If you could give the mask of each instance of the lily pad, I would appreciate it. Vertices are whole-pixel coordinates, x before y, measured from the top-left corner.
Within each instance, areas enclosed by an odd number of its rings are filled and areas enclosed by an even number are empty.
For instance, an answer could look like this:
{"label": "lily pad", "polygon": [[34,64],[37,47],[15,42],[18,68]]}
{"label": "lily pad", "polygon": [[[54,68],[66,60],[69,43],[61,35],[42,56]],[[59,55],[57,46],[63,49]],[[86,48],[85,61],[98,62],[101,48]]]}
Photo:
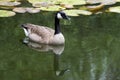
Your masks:
{"label": "lily pad", "polygon": [[74,6],[69,4],[60,4],[60,6],[68,9],[74,8]]}
{"label": "lily pad", "polygon": [[25,13],[26,11],[26,9],[22,7],[16,7],[18,8],[14,8],[13,11],[19,13]]}
{"label": "lily pad", "polygon": [[120,0],[116,0],[116,2],[120,2]]}
{"label": "lily pad", "polygon": [[0,17],[10,17],[15,15],[17,13],[10,11],[4,10],[0,10]]}
{"label": "lily pad", "polygon": [[84,0],[56,0],[56,3],[59,4],[63,4],[76,5],[82,5],[86,4],[86,1]]}
{"label": "lily pad", "polygon": [[65,9],[65,8],[55,5],[54,6],[44,7],[39,8],[44,11],[57,11]]}
{"label": "lily pad", "polygon": [[101,10],[104,6],[103,4],[99,4],[101,5],[93,6],[87,6],[87,8],[88,10],[93,12]]}
{"label": "lily pad", "polygon": [[50,2],[56,4],[68,4],[77,5],[81,5],[86,4],[86,1],[84,0],[27,0],[31,3],[44,2]]}
{"label": "lily pad", "polygon": [[114,0],[103,0],[101,3],[104,5],[112,5],[116,3],[118,1]]}
{"label": "lily pad", "polygon": [[109,12],[111,12],[120,13],[120,6],[116,6],[118,7],[111,7],[109,8]]}
{"label": "lily pad", "polygon": [[49,2],[47,3],[52,2],[55,0],[28,0],[28,2],[33,3],[45,2]]}
{"label": "lily pad", "polygon": [[104,5],[111,5],[116,3],[116,0],[87,0],[85,1],[89,4],[93,4],[100,3]]}
{"label": "lily pad", "polygon": [[44,2],[36,2],[38,3],[33,3],[32,6],[35,7],[46,7],[54,5],[52,3]]}
{"label": "lily pad", "polygon": [[13,0],[0,0],[1,1],[15,1]]}
{"label": "lily pad", "polygon": [[86,0],[86,3],[91,4],[101,3],[103,0]]}
{"label": "lily pad", "polygon": [[74,12],[70,13],[70,11],[65,11],[65,13],[69,16],[78,16],[80,15]]}
{"label": "lily pad", "polygon": [[22,4],[19,2],[14,2],[4,1],[0,1],[0,6],[16,6]]}
{"label": "lily pad", "polygon": [[74,9],[72,10],[66,10],[64,11],[67,15],[72,16],[79,16],[79,14],[86,15],[91,15],[92,13],[92,12],[84,10],[78,10]]}
{"label": "lily pad", "polygon": [[19,13],[26,13],[24,12],[32,13],[36,13],[40,12],[40,9],[39,8],[35,8],[23,7],[16,7],[18,8],[14,8],[13,11]]}
{"label": "lily pad", "polygon": [[36,13],[40,12],[40,9],[38,8],[26,8],[26,11],[29,13]]}

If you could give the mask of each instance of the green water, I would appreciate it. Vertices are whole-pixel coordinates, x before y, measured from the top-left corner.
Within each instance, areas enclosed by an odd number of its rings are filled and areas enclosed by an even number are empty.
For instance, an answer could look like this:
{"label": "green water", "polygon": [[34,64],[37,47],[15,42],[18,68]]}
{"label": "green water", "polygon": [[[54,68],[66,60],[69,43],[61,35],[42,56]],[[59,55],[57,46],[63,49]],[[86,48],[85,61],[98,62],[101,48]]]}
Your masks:
{"label": "green water", "polygon": [[[53,19],[54,14],[49,12],[40,12],[42,13],[34,14],[17,14],[16,16],[7,18],[0,18],[0,80],[120,80],[120,61],[119,63],[120,57],[120,16],[119,14],[109,13],[97,14],[99,15],[84,16],[80,15],[79,17],[71,17],[71,21],[61,21],[61,28],[66,40],[65,46],[63,46],[60,50],[62,54],[59,56],[55,55],[52,50],[50,51],[45,50],[41,51],[36,50],[29,47],[22,43],[22,40],[25,36],[23,31],[20,27],[21,24],[26,23],[31,23],[39,25],[43,25],[48,26],[52,28],[54,27],[54,17]],[[46,49],[46,47],[43,48]]]}

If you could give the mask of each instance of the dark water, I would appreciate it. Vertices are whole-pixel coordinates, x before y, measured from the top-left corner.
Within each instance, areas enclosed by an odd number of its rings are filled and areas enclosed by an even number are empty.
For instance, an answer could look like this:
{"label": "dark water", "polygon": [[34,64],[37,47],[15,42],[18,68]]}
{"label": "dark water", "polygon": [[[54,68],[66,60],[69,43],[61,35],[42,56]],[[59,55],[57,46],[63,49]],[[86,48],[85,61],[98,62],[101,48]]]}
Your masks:
{"label": "dark water", "polygon": [[[58,47],[52,46],[44,46],[39,49],[40,48],[38,47],[42,45],[37,45],[36,50],[29,47],[22,43],[22,40],[25,36],[23,31],[19,26],[24,23],[31,23],[35,24],[48,26],[52,28],[54,27],[54,17],[53,19],[54,14],[49,12],[40,12],[42,13],[34,14],[17,14],[16,16],[7,18],[0,18],[0,80],[120,80],[120,26],[120,16],[119,14],[109,13],[97,14],[99,15],[84,16],[80,15],[79,17],[71,17],[71,21],[70,22],[66,21],[61,21],[61,28],[66,40],[65,46]],[[60,56],[56,55],[53,53],[62,53]]]}

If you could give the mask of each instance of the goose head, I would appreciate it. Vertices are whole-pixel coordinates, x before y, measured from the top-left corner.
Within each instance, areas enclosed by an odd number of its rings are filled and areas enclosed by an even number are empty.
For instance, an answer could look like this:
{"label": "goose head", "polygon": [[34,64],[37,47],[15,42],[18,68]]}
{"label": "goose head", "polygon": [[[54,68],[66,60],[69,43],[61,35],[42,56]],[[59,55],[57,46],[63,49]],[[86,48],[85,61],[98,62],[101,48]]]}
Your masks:
{"label": "goose head", "polygon": [[70,20],[70,18],[66,15],[67,14],[62,11],[59,11],[57,12],[55,17],[58,19],[65,19]]}
{"label": "goose head", "polygon": [[60,19],[64,19],[69,20],[71,19],[62,11],[58,11],[55,15],[55,31],[54,35],[61,33],[60,26]]}
{"label": "goose head", "polygon": [[31,24],[27,23],[28,24],[22,24],[21,27],[22,27],[24,31],[26,36],[28,36],[31,31]]}

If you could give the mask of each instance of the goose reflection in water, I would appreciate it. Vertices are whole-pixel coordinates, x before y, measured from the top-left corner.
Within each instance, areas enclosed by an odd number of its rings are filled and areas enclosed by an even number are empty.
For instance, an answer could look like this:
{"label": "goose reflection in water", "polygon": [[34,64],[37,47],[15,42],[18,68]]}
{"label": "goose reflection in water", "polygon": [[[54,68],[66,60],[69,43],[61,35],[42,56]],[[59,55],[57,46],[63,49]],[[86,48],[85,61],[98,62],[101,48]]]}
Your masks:
{"label": "goose reflection in water", "polygon": [[56,45],[58,46],[54,45],[50,45],[40,44],[34,42],[30,42],[26,45],[29,45],[27,46],[33,49],[41,52],[45,52],[52,51],[54,54],[54,66],[53,64],[55,73],[56,76],[60,76],[64,75],[65,71],[66,72],[70,70],[68,68],[61,70],[60,69],[60,65],[59,67],[60,63],[59,64],[60,55],[63,53],[64,49],[64,45],[58,45],[60,46]]}

